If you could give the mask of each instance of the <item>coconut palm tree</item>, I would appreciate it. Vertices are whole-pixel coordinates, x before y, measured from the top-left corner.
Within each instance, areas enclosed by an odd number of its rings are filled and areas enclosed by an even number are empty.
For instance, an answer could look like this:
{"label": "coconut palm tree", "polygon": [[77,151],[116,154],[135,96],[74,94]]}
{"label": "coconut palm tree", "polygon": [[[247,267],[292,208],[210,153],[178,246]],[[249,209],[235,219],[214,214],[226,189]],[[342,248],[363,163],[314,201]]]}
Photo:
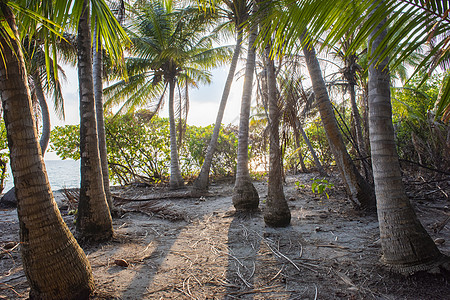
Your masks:
{"label": "coconut palm tree", "polygon": [[82,9],[78,25],[77,49],[78,57],[79,94],[80,102],[80,147],[81,169],[81,181],[77,220],[76,227],[81,239],[101,241],[110,239],[113,234],[112,221],[104,190],[99,153],[97,131],[97,126],[95,114],[95,105],[92,66],[90,16],[90,2],[87,0],[83,0]]}
{"label": "coconut palm tree", "polygon": [[340,132],[337,123],[334,113],[322,75],[319,63],[313,46],[307,42],[306,34],[301,36],[300,40],[303,45],[302,47],[306,63],[311,79],[318,107],[330,147],[346,187],[347,192],[354,204],[360,207],[365,208],[373,207],[375,203],[372,189],[359,173],[347,151]]}
{"label": "coconut palm tree", "polygon": [[[292,19],[297,16],[296,20],[310,20],[309,32],[319,34],[333,26],[324,42],[332,44],[347,32],[357,32],[355,28],[360,28],[352,45],[355,49],[363,41],[368,40],[370,57],[369,79],[370,137],[377,207],[380,226],[380,234],[383,251],[382,261],[392,269],[402,273],[408,274],[423,270],[429,270],[448,261],[437,249],[430,237],[417,219],[405,193],[401,177],[395,145],[391,115],[388,57],[396,57],[393,66],[401,63],[423,44],[436,38],[444,36],[448,25],[448,3],[439,1],[413,2],[404,0],[376,2],[379,6],[370,1],[353,1],[339,0],[330,5],[329,1],[314,0],[300,3],[303,10],[301,14],[287,14]],[[434,58],[441,63],[448,63],[449,52],[444,40],[438,40],[418,68],[425,67]],[[296,37],[304,34],[305,24],[295,28],[296,24],[282,21],[281,27],[284,33],[292,37],[292,31],[297,32]],[[367,11],[372,12],[366,19]]]}
{"label": "coconut palm tree", "polygon": [[[392,123],[392,111],[390,93],[390,77],[387,56],[380,62],[373,55],[375,51],[381,44],[387,33],[387,29],[381,30],[386,22],[380,22],[369,37],[368,49],[371,56],[371,63],[369,67],[369,122],[371,153],[377,203],[377,209],[380,231],[380,237],[382,248],[382,262],[394,270],[404,274],[408,274],[431,269],[443,263],[447,259],[443,257],[433,241],[419,221],[405,192],[402,182],[399,162],[394,139],[394,131]],[[379,30],[381,33],[375,36]]]}
{"label": "coconut palm tree", "polygon": [[[310,76],[318,108],[331,150],[345,185],[348,194],[355,205],[359,207],[366,208],[373,207],[375,203],[373,190],[370,186],[359,173],[345,147],[334,113],[328,93],[321,71],[320,65],[318,61],[313,42],[305,27],[309,19],[300,17],[292,19],[300,22],[303,31],[296,36],[301,45],[305,60]],[[284,21],[284,6],[278,6],[274,5],[270,17],[266,18],[263,25],[263,30],[278,37],[286,37],[285,32],[281,31],[294,21],[290,20]],[[292,43],[289,39],[286,44],[280,43],[278,38],[273,47],[274,51],[293,51],[292,47],[297,46],[297,43]],[[302,9],[297,2],[290,2],[289,9],[294,8],[301,12]],[[266,36],[262,36],[258,39],[260,43],[268,43],[270,42]],[[271,24],[278,24],[276,28],[272,28]]]}
{"label": "coconut palm tree", "polygon": [[[218,66],[227,61],[230,55],[230,47],[222,47],[212,48],[213,35],[205,35],[203,31],[209,23],[210,16],[194,8],[189,7],[178,11],[174,2],[160,1],[149,1],[133,7],[133,15],[131,24],[128,31],[134,45],[130,51],[132,56],[126,58],[128,76],[128,81],[122,80],[104,90],[109,105],[122,103],[122,109],[132,109],[152,101],[155,106],[155,113],[161,108],[166,90],[169,90],[168,100],[169,112],[171,156],[170,188],[175,189],[184,187],[184,181],[181,175],[178,156],[174,102],[176,88],[189,85],[196,86],[200,83],[210,83],[211,77],[207,70]],[[177,111],[181,113],[181,108]]]}
{"label": "coconut palm tree", "polygon": [[[266,100],[268,108],[269,142],[269,161],[268,192],[264,214],[264,220],[267,225],[273,227],[284,227],[290,225],[291,215],[283,190],[283,177],[281,153],[279,137],[279,128],[281,112],[279,106],[279,91],[277,87],[277,79],[275,67],[274,56],[272,53],[271,42],[269,41],[263,50],[264,74],[265,74],[263,96]],[[258,1],[258,11],[263,19],[268,12],[269,13],[271,1]]]}
{"label": "coconut palm tree", "polygon": [[[194,183],[194,189],[201,191],[207,190],[209,181],[209,174],[213,157],[216,147],[222,121],[228,97],[230,91],[241,49],[243,30],[243,23],[247,20],[249,11],[250,11],[252,1],[242,0],[234,0],[232,1],[223,1],[227,9],[223,12],[230,20],[234,25],[237,37],[233,56],[226,81],[215,123],[212,136],[207,148],[204,161],[200,172]],[[220,7],[216,9],[220,10]]]}
{"label": "coconut palm tree", "polygon": [[[77,219],[77,232],[82,240],[94,240],[98,241],[111,239],[113,233],[111,216],[105,193],[99,152],[93,78],[92,51],[91,26],[94,25],[98,37],[102,37],[103,44],[108,53],[119,66],[119,71],[123,60],[122,56],[123,46],[128,42],[128,38],[119,23],[103,0],[77,0],[72,11],[72,18],[76,21],[78,34],[77,39],[78,68],[80,105],[80,137],[81,179],[80,194]],[[91,24],[91,11],[92,17],[96,22]]]}
{"label": "coconut palm tree", "polygon": [[[16,194],[18,201],[18,214],[20,229],[20,236],[22,259],[26,276],[30,286],[30,299],[88,299],[94,285],[91,268],[85,255],[61,217],[49,185],[38,139],[31,104],[31,96],[27,81],[27,75],[14,16],[9,6],[18,7],[18,3],[9,3],[0,1],[0,10],[6,21],[0,28],[0,43],[3,60],[0,64],[0,90],[10,150],[11,167],[16,187]],[[54,9],[55,15],[62,10],[57,5]],[[27,16],[21,15],[21,22]],[[22,12],[27,11],[21,7]]]}
{"label": "coconut palm tree", "polygon": [[259,197],[251,179],[248,166],[248,148],[249,126],[250,109],[253,83],[253,76],[256,64],[256,50],[254,45],[257,34],[257,28],[253,27],[250,32],[248,40],[248,47],[245,70],[243,90],[241,104],[238,138],[238,147],[237,156],[236,177],[232,199],[234,207],[238,211],[252,211],[257,209],[259,205]]}
{"label": "coconut palm tree", "polygon": [[103,104],[103,86],[102,82],[103,76],[103,60],[102,58],[103,54],[101,42],[101,38],[97,35],[97,29],[94,33],[93,66],[93,81],[94,89],[95,107],[97,123],[97,127],[99,151],[104,191],[110,212],[113,213],[114,209],[112,200],[112,196],[110,188],[109,173],[108,167],[107,152]]}

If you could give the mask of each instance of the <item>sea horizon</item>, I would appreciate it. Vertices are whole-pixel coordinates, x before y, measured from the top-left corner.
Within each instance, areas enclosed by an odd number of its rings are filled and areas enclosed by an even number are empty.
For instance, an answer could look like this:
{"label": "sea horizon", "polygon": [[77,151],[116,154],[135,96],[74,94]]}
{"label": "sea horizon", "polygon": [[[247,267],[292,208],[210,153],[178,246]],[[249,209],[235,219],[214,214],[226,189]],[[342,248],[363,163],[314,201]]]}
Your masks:
{"label": "sea horizon", "polygon": [[[58,159],[44,159],[45,166],[47,171],[48,178],[53,191],[60,190],[66,188],[76,188],[80,186],[80,160],[74,160],[68,159],[64,160]],[[5,186],[2,193],[6,193],[8,191],[14,186],[13,181],[10,165],[8,164],[7,170],[8,176],[5,181]]]}

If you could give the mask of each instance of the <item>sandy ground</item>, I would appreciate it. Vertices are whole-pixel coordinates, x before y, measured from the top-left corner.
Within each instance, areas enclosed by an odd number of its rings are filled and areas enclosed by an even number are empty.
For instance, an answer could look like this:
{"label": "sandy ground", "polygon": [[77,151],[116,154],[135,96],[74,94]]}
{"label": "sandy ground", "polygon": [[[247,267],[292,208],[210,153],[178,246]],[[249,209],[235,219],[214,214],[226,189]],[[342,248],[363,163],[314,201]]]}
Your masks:
{"label": "sandy ground", "polygon": [[[192,198],[168,197],[167,191],[161,188],[139,187],[114,189],[117,205],[124,213],[114,220],[115,238],[106,244],[83,246],[92,266],[96,283],[95,299],[450,299],[449,274],[439,275],[420,274],[409,278],[392,274],[379,263],[380,243],[376,217],[352,209],[336,177],[329,178],[336,185],[329,191],[330,199],[313,194],[310,189],[312,173],[286,177],[285,192],[292,214],[292,225],[287,228],[275,229],[265,227],[261,211],[249,217],[234,214],[231,198],[233,185],[231,181],[211,185],[210,197]],[[440,191],[427,194],[433,197],[419,196],[413,188],[410,193],[414,205],[425,227],[434,239],[440,239],[439,249],[446,254],[450,254],[450,224],[445,222],[450,214],[449,199]],[[0,299],[26,299],[28,294],[28,286],[23,271],[18,246],[0,257]],[[18,224],[15,210],[0,210],[0,246],[13,245],[18,242]],[[61,192],[56,192],[56,197],[60,203],[63,216],[73,231],[73,216],[69,214]],[[266,182],[255,182],[263,208],[267,190]],[[125,260],[129,266],[119,266],[115,260]],[[296,187],[295,181],[307,186],[299,191]]]}

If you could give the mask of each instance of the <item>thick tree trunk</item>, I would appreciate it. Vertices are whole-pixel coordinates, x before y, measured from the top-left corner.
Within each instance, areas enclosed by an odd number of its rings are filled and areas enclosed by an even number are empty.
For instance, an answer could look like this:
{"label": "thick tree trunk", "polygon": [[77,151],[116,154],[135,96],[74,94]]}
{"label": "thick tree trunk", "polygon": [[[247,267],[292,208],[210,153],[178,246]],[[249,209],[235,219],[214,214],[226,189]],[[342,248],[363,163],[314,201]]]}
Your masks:
{"label": "thick tree trunk", "polygon": [[98,241],[107,240],[111,238],[113,234],[112,221],[108,205],[105,197],[98,144],[97,127],[95,112],[95,105],[93,79],[91,38],[90,31],[90,21],[89,0],[84,0],[83,11],[79,21],[78,34],[78,68],[80,103],[80,146],[81,168],[81,185],[76,228],[78,233],[83,240],[93,240]]}
{"label": "thick tree trunk", "polygon": [[41,109],[42,121],[42,131],[39,143],[40,145],[42,156],[44,156],[49,142],[50,136],[50,116],[48,106],[39,76],[37,72],[32,75],[35,85],[35,90],[38,101]]}
{"label": "thick tree trunk", "polygon": [[178,151],[177,147],[176,128],[174,113],[174,97],[175,83],[174,78],[169,78],[169,117],[170,139],[170,152],[171,156],[170,165],[170,180],[169,184],[171,189],[178,189],[184,187],[184,181],[181,174],[179,163]]}
{"label": "thick tree trunk", "polygon": [[[390,77],[387,58],[376,67],[374,59],[369,67],[369,120],[370,140],[378,216],[382,249],[382,262],[397,272],[407,274],[430,269],[442,262],[443,257],[430,237],[417,218],[406,194],[402,182],[399,163],[395,145],[390,94]],[[371,53],[378,47],[386,34],[385,29],[382,34],[378,35],[368,47]],[[383,26],[384,22],[379,25],[369,37],[369,41],[372,40],[374,34]]]}
{"label": "thick tree trunk", "polygon": [[[31,97],[27,82],[27,76],[21,50],[17,42],[19,40],[13,14],[5,4],[1,2],[0,7],[15,35],[15,40],[5,41],[4,37],[9,35],[4,30],[0,35],[0,45],[2,49],[3,60],[0,64],[0,89],[11,161],[11,167],[14,179],[18,204],[17,210],[20,228],[20,239],[23,264],[25,273],[30,286],[30,299],[88,299],[94,285],[90,264],[60,215],[49,184],[38,140],[31,104]],[[14,48],[12,52],[10,45]]]}
{"label": "thick tree trunk", "polygon": [[[327,137],[328,141],[346,188],[347,192],[354,204],[359,207],[366,208],[374,207],[375,203],[375,198],[371,187],[359,173],[347,151],[340,132],[337,123],[324,81],[322,75],[319,63],[317,59],[314,47],[310,44],[303,46],[303,51],[313,87],[322,121]],[[303,35],[300,42],[305,43],[305,39]]]}
{"label": "thick tree trunk", "polygon": [[95,106],[97,122],[97,126],[99,150],[104,190],[107,202],[111,213],[114,211],[112,200],[111,189],[110,191],[109,173],[107,155],[107,149],[103,105],[103,92],[102,77],[103,73],[102,48],[101,41],[96,30],[94,31],[95,37],[94,47],[93,56],[93,80],[94,88]]}
{"label": "thick tree trunk", "polygon": [[209,179],[209,174],[212,162],[213,156],[215,152],[220,131],[222,121],[225,109],[233,80],[239,57],[241,47],[242,39],[242,30],[238,30],[237,35],[237,40],[236,45],[230,67],[228,75],[226,81],[214,127],[213,133],[210,142],[208,146],[203,164],[199,175],[194,182],[194,189],[200,191],[205,191],[208,189]]}
{"label": "thick tree trunk", "polygon": [[280,112],[278,104],[275,69],[274,62],[270,57],[270,46],[267,46],[265,50],[265,57],[267,77],[267,91],[269,111],[269,167],[268,190],[268,194],[266,203],[266,207],[264,211],[264,220],[267,225],[271,227],[285,227],[290,224],[291,214],[287,203],[285,197],[283,189],[283,179],[281,159],[281,151],[279,143],[279,124]]}
{"label": "thick tree trunk", "polygon": [[253,29],[249,38],[249,47],[247,57],[242,98],[241,103],[240,120],[238,138],[237,165],[236,172],[236,179],[232,199],[234,207],[238,211],[252,211],[257,209],[259,204],[259,196],[251,180],[248,167],[248,148],[249,126],[249,121],[251,101],[253,81],[253,76],[255,68],[256,50],[253,45],[256,39],[257,33],[256,29]]}

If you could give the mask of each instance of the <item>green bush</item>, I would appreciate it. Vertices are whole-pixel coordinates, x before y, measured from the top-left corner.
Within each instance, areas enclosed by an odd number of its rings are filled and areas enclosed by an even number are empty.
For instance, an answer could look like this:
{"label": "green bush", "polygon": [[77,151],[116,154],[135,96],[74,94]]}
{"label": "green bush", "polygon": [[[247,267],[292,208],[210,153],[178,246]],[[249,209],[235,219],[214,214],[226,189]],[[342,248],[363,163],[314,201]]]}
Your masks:
{"label": "green bush", "polygon": [[[170,167],[170,148],[169,121],[165,118],[153,117],[149,111],[142,110],[132,114],[106,117],[105,121],[110,177],[114,184],[127,184],[138,181],[157,183],[168,180]],[[212,134],[213,126],[204,127],[188,126],[183,141],[179,150],[180,158],[180,166],[183,176],[190,177],[198,174],[202,165],[208,144]],[[221,129],[219,136],[217,149],[211,167],[213,176],[226,176],[234,174],[236,160],[237,138],[234,127],[226,127]],[[67,125],[53,128],[51,136],[51,150],[55,151],[57,155],[63,159],[79,160],[79,125]]]}

